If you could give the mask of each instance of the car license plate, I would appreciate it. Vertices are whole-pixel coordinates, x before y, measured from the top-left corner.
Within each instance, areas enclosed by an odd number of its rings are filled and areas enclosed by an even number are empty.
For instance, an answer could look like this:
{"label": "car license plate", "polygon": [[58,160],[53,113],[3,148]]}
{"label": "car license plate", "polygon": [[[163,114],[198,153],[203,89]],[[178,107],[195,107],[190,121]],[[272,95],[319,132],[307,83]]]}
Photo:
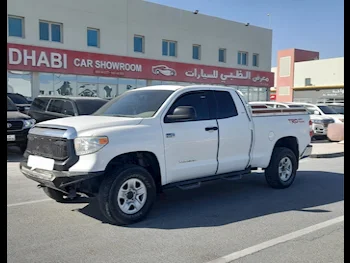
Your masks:
{"label": "car license plate", "polygon": [[7,135],[7,141],[15,141],[16,139],[15,135]]}
{"label": "car license plate", "polygon": [[43,157],[30,155],[28,158],[27,165],[33,170],[37,168],[41,169],[46,170],[52,171],[54,167],[54,161],[53,159],[45,158]]}

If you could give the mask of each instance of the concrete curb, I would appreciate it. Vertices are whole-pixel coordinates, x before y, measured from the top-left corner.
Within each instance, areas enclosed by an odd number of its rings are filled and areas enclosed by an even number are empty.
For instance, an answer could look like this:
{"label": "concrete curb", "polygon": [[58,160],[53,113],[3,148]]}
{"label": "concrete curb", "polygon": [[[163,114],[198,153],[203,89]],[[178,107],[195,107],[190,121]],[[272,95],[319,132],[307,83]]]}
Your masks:
{"label": "concrete curb", "polygon": [[312,154],[308,157],[311,158],[331,158],[342,157],[344,156],[344,152],[338,152],[336,153],[317,154]]}

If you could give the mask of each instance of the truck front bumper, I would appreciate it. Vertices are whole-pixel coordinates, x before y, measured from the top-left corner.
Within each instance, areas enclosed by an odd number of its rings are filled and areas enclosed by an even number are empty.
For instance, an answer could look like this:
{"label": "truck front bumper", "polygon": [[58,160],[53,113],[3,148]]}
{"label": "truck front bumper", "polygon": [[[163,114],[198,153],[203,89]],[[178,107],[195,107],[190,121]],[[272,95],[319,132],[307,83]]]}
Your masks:
{"label": "truck front bumper", "polygon": [[312,152],[312,145],[308,145],[305,149],[300,156],[300,159],[302,159],[306,158],[310,156]]}
{"label": "truck front bumper", "polygon": [[28,178],[39,183],[40,185],[59,190],[63,192],[67,192],[67,187],[75,185],[86,180],[101,176],[105,173],[103,172],[94,172],[88,173],[84,172],[84,173],[64,171],[54,171],[56,170],[50,171],[41,169],[37,169],[31,170],[32,169],[26,165],[28,164],[24,161],[20,163],[20,169],[23,174]]}

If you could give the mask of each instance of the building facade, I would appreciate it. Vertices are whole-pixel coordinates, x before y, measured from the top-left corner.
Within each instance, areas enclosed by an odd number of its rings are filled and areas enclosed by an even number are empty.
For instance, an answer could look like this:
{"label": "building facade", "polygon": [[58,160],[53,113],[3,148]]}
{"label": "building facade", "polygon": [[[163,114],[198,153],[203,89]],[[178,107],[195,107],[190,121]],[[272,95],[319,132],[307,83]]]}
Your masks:
{"label": "building facade", "polygon": [[60,1],[51,0],[10,0],[8,4],[8,75],[8,92],[16,92],[32,98],[41,94],[48,95],[98,96],[105,98],[112,98],[128,90],[148,85],[171,84],[218,84],[238,88],[248,100],[266,100],[269,95],[269,88],[274,86],[274,77],[270,70],[271,66],[272,34],[271,30],[181,10],[140,0],[104,0],[103,5],[91,0]]}
{"label": "building facade", "polygon": [[344,102],[344,58],[319,59],[319,53],[317,52],[294,49],[289,49],[287,50],[278,51],[278,66],[271,69],[271,70],[275,75],[275,87],[272,88],[271,98],[275,98],[276,101],[283,102],[288,102],[292,101],[299,102],[317,103],[330,102]]}

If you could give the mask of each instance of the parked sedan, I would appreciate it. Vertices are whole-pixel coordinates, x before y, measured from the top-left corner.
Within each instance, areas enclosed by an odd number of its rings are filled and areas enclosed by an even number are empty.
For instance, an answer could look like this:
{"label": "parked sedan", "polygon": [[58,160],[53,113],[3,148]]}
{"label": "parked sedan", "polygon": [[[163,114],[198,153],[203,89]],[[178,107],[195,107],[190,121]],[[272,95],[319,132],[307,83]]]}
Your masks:
{"label": "parked sedan", "polygon": [[54,119],[68,117],[73,116],[86,115],[90,115],[96,111],[108,101],[97,97],[76,97],[54,96],[40,96],[35,98],[32,104],[28,114],[38,122]]}

